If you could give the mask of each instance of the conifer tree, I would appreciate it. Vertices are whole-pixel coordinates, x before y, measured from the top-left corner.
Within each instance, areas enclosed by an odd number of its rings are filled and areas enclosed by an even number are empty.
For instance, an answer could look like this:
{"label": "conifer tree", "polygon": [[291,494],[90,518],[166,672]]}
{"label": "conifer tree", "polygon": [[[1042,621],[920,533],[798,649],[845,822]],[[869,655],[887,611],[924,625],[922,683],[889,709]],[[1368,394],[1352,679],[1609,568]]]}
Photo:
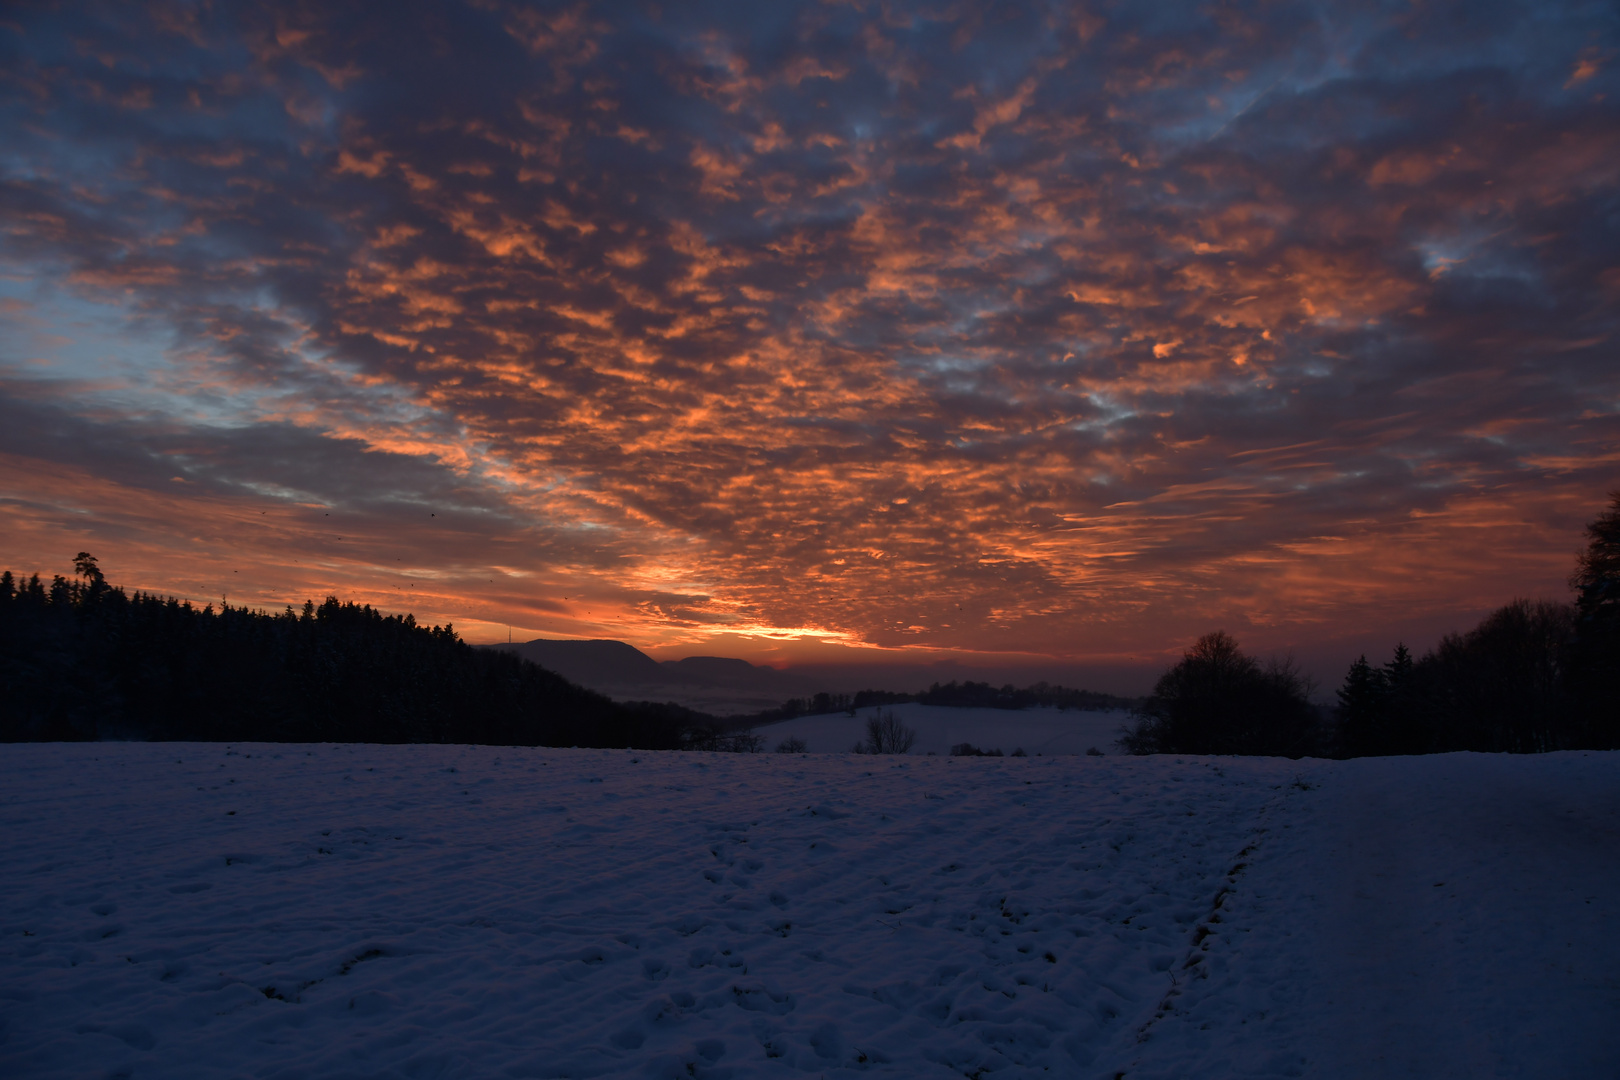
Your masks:
{"label": "conifer tree", "polygon": [[1350,666],[1344,685],[1337,692],[1339,703],[1339,752],[1345,756],[1361,756],[1385,752],[1380,743],[1388,709],[1389,681],[1386,670],[1374,669],[1363,654]]}
{"label": "conifer tree", "polygon": [[76,575],[85,578],[88,584],[93,585],[104,583],[104,575],[98,566],[96,557],[87,552],[81,551],[74,557],[74,567]]}
{"label": "conifer tree", "polygon": [[1576,593],[1576,629],[1571,655],[1570,681],[1577,713],[1577,730],[1572,741],[1582,746],[1596,748],[1620,748],[1620,489],[1611,493],[1610,506],[1586,527],[1587,547],[1577,555],[1577,567],[1569,582]]}
{"label": "conifer tree", "polygon": [[1611,493],[1611,503],[1608,509],[1587,525],[1588,547],[1577,555],[1577,568],[1570,583],[1577,593],[1577,607],[1583,617],[1605,617],[1612,620],[1620,617],[1620,490]]}
{"label": "conifer tree", "polygon": [[1398,643],[1391,660],[1384,665],[1383,674],[1385,682],[1391,692],[1398,692],[1408,681],[1414,669],[1414,660],[1404,643]]}

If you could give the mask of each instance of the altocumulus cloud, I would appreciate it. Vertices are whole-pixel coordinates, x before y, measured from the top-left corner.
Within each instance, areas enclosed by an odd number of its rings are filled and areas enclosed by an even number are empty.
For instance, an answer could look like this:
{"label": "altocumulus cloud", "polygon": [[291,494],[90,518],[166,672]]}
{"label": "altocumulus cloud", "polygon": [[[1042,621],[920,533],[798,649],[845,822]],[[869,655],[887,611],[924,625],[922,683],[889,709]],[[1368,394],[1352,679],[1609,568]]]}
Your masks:
{"label": "altocumulus cloud", "polygon": [[12,562],[48,568],[91,541],[125,581],[270,603],[329,588],[457,620],[667,644],[734,632],[871,645],[1097,656],[1151,653],[1219,623],[1264,646],[1460,617],[1518,592],[1557,592],[1576,536],[1620,464],[1620,200],[1620,15],[1599,4],[828,4],[533,5],[466,3],[12,5],[0,33],[4,514]]}

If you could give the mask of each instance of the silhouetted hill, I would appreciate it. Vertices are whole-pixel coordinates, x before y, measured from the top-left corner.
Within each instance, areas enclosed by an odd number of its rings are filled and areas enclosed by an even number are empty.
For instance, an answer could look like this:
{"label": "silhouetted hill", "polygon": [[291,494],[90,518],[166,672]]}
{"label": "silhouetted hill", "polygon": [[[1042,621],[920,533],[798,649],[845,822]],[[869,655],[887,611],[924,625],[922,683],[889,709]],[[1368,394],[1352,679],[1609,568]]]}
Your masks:
{"label": "silhouetted hill", "polygon": [[[736,658],[701,655],[660,663],[626,643],[607,639],[581,640],[537,639],[523,643],[486,645],[481,647],[515,654],[616,701],[666,701],[709,714],[769,722],[791,716],[910,701],[958,707],[990,707],[1016,710],[1040,706],[1088,710],[1132,708],[1139,699],[1068,688],[1043,681],[1022,688],[971,681],[932,682],[928,689],[913,692],[871,689],[868,679],[915,675],[909,667],[867,667],[844,672],[810,670],[785,672]],[[864,684],[869,688],[854,690],[843,688]]]}
{"label": "silhouetted hill", "polygon": [[659,662],[625,642],[603,639],[582,640],[536,639],[521,643],[487,645],[483,648],[515,654],[574,682],[619,701],[644,700],[670,702],[715,715],[754,714],[778,707],[783,701],[815,690],[804,678],[735,658],[704,656]]}
{"label": "silhouetted hill", "polygon": [[535,639],[527,642],[484,646],[491,649],[518,655],[583,686],[631,684],[655,684],[666,679],[663,666],[641,651],[622,641],[603,639],[581,640],[559,639]]}
{"label": "silhouetted hill", "polygon": [[743,683],[749,685],[758,685],[762,678],[767,679],[780,674],[773,669],[758,667],[742,659],[711,656],[693,656],[674,661],[664,661],[661,666],[674,671],[681,675],[708,682],[723,683]]}

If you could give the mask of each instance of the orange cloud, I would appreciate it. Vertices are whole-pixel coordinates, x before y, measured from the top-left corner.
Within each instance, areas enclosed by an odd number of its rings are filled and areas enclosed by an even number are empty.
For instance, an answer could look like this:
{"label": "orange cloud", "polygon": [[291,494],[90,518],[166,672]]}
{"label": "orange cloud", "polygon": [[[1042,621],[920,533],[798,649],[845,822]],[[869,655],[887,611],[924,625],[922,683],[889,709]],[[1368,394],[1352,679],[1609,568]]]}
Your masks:
{"label": "orange cloud", "polygon": [[[1122,11],[1053,29],[1034,14],[806,7],[780,23],[715,27],[693,12],[483,4],[460,14],[453,40],[361,12],[269,9],[262,26],[154,23],[187,87],[168,98],[99,22],[83,32],[106,49],[30,60],[16,78],[42,88],[17,143],[41,171],[9,182],[3,209],[11,277],[70,295],[57,326],[23,327],[24,310],[0,306],[27,352],[5,357],[8,534],[32,566],[85,547],[144,583],[203,598],[251,570],[242,598],[272,604],[328,589],[454,621],[485,639],[521,633],[620,637],[654,649],[734,647],[773,657],[833,648],[936,656],[1153,656],[1216,624],[1258,648],[1397,627],[1414,610],[1435,626],[1516,593],[1558,592],[1581,517],[1613,475],[1616,439],[1611,201],[1620,170],[1604,57],[1581,52],[1567,85],[1528,64],[1485,73],[1439,28],[1402,30],[1418,63],[1355,52],[1356,79],[1302,80],[1293,59],[1365,48],[1282,12],[1239,9],[1164,21]],[[139,356],[121,359],[63,332],[82,302],[125,322]],[[243,34],[247,69],[225,66],[217,36]],[[143,94],[148,126],[123,129],[123,104]],[[1572,42],[1589,28],[1567,11],[1551,20]]]}

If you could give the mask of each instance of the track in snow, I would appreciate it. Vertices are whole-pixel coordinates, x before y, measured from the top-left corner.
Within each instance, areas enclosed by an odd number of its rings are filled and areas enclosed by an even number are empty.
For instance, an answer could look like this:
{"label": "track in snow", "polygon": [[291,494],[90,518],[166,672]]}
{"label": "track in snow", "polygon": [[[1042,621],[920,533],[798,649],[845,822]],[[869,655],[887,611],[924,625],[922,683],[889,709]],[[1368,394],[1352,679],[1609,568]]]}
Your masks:
{"label": "track in snow", "polygon": [[[1512,920],[1534,909],[1578,938],[1614,916],[1613,887],[1592,905],[1583,892],[1614,867],[1613,824],[1594,817],[1620,777],[1620,755],[1495,759],[1470,756],[1373,762],[1088,758],[970,760],[407,746],[99,744],[1,747],[0,1072],[22,1076],[855,1076],[1358,1075],[1366,1047],[1344,1022],[1380,1031],[1383,1075],[1401,1075],[1411,1027],[1378,996],[1395,977],[1416,1004],[1447,991],[1442,961],[1479,967],[1500,990],[1467,1002],[1521,1018],[1537,1011],[1506,988],[1521,980],[1557,989],[1566,1060],[1615,1061],[1588,1022],[1584,1059],[1566,1044],[1583,1019],[1614,1015],[1613,944],[1594,935],[1567,977],[1538,963],[1546,942],[1516,921],[1491,922],[1491,890],[1519,896]],[[1515,801],[1542,799],[1585,837],[1566,852],[1532,829],[1512,852],[1541,850],[1536,885],[1512,882],[1497,832],[1435,833],[1465,886],[1452,909],[1427,879],[1440,921],[1465,909],[1474,922],[1462,937],[1429,936],[1422,923],[1388,926],[1392,952],[1408,956],[1405,934],[1432,947],[1414,972],[1343,944],[1380,940],[1354,918],[1380,923],[1440,856],[1419,844],[1394,861],[1383,892],[1355,884],[1383,856],[1343,852],[1344,843],[1389,844],[1422,777],[1441,776],[1445,791],[1495,783]],[[1486,1057],[1534,1071],[1523,1032],[1488,1045]],[[1566,854],[1604,852],[1603,868],[1563,872]],[[1478,934],[1493,935],[1499,962],[1480,964]]]}

